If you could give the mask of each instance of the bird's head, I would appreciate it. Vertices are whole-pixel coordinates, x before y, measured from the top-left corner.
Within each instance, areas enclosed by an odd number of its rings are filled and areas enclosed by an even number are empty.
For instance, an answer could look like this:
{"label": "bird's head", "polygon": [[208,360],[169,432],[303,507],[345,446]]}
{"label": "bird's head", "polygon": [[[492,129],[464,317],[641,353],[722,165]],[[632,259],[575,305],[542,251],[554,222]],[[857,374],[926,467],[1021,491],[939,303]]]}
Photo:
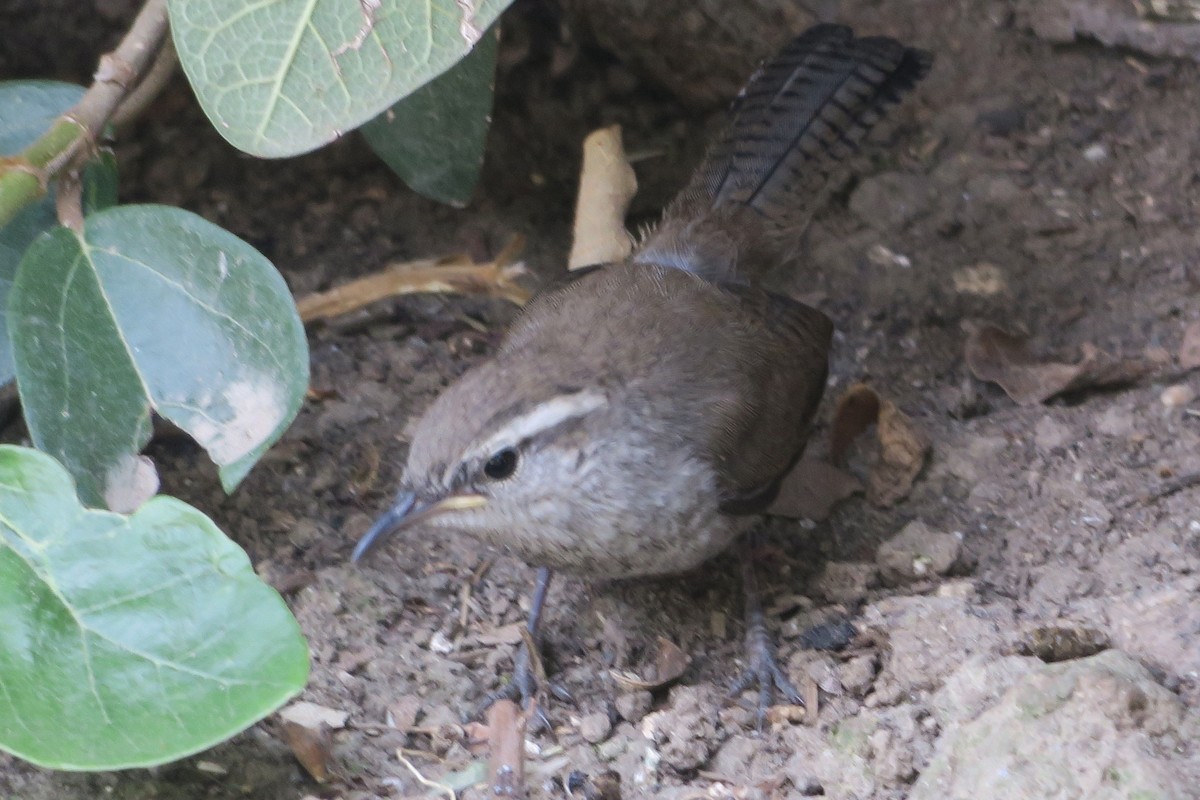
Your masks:
{"label": "bird's head", "polygon": [[513,531],[532,537],[542,530],[566,530],[574,502],[589,492],[588,486],[597,458],[593,443],[600,442],[609,399],[603,388],[566,385],[546,375],[531,374],[503,356],[471,370],[444,391],[413,427],[407,464],[396,500],[359,542],[352,557],[356,562],[391,534],[418,525],[468,532],[492,543],[512,544]]}

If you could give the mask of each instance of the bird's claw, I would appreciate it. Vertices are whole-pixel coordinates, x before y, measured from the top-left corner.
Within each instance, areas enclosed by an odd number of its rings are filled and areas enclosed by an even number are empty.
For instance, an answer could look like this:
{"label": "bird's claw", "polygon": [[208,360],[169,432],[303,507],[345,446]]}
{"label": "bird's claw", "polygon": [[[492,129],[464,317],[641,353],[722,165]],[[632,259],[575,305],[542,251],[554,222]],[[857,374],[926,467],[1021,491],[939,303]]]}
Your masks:
{"label": "bird's claw", "polygon": [[764,727],[768,710],[773,703],[777,691],[793,705],[804,705],[803,698],[779,665],[772,648],[768,642],[760,641],[748,643],[748,653],[750,664],[746,669],[733,683],[729,692],[729,697],[735,697],[751,687],[757,686],[758,692],[756,711],[756,729],[761,732]]}
{"label": "bird's claw", "polygon": [[[500,700],[507,700],[518,703],[524,710],[532,709],[530,724],[531,732],[552,728],[545,711],[544,695],[537,676],[537,670],[526,646],[522,643],[514,661],[513,672],[508,681],[498,689],[487,694],[477,706],[474,713],[476,717],[483,715],[491,705]],[[560,701],[574,705],[574,698],[564,687],[545,678],[541,683],[545,683],[545,691]]]}

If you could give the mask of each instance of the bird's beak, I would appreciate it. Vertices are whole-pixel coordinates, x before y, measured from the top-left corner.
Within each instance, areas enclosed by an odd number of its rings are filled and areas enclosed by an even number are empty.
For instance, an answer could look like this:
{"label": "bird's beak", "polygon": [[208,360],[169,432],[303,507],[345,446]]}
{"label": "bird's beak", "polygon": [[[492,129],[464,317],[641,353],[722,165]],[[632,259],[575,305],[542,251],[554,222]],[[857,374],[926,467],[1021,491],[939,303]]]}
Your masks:
{"label": "bird's beak", "polygon": [[415,493],[406,491],[399,494],[393,504],[374,524],[358,542],[352,554],[352,562],[357,563],[381,542],[392,534],[435,515],[451,511],[479,508],[486,504],[486,499],[483,495],[467,494],[451,495],[433,502],[423,503],[418,500]]}

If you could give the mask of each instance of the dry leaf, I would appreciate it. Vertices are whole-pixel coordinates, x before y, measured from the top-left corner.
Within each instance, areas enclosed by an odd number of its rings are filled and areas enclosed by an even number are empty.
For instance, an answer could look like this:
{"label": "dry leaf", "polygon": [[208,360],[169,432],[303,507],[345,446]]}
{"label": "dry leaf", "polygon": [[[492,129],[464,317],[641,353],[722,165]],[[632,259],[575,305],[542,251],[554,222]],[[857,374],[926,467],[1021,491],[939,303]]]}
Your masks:
{"label": "dry leaf", "polygon": [[837,403],[831,428],[830,453],[834,464],[844,465],[852,442],[872,426],[876,426],[878,447],[868,475],[867,498],[873,504],[887,508],[907,496],[915,479],[923,467],[930,445],[928,439],[894,403],[881,397],[872,389],[864,384],[856,384],[848,389]]}
{"label": "dry leaf", "polygon": [[306,701],[300,701],[290,705],[279,712],[280,717],[285,721],[294,723],[309,727],[315,727],[320,724],[324,724],[333,729],[340,729],[344,727],[349,716],[349,712],[330,708]]}
{"label": "dry leaf", "polygon": [[834,411],[830,437],[830,460],[835,465],[843,468],[846,464],[850,444],[878,420],[880,399],[874,390],[862,383],[853,385],[839,398]]}
{"label": "dry leaf", "polygon": [[1185,330],[1179,353],[1179,360],[1182,367],[1188,370],[1200,368],[1200,321],[1194,321]]}
{"label": "dry leaf", "polygon": [[620,261],[632,251],[632,241],[624,223],[629,204],[637,190],[636,176],[625,155],[619,124],[594,131],[584,141],[583,158],[573,231],[573,242],[568,261],[568,269],[573,270],[592,265]]}
{"label": "dry leaf", "polygon": [[328,766],[331,754],[332,743],[329,726],[319,722],[312,726],[288,720],[283,722],[283,731],[285,740],[299,762],[315,781],[322,783],[326,781],[330,775]]}
{"label": "dry leaf", "polygon": [[1086,342],[1082,347],[1082,356],[1075,364],[1039,359],[1029,352],[1026,339],[990,325],[972,326],[968,328],[965,356],[968,367],[976,378],[996,383],[1019,405],[1032,405],[1046,401],[1059,394],[1091,388],[1124,384],[1137,380],[1149,370],[1142,361],[1116,359]]}
{"label": "dry leaf", "polygon": [[830,464],[812,459],[801,459],[782,481],[777,497],[767,509],[766,514],[797,519],[807,519],[821,522],[827,518],[836,504],[856,493],[863,491],[863,486],[857,477]]}
{"label": "dry leaf", "polygon": [[884,400],[880,405],[877,427],[879,450],[878,458],[872,466],[868,479],[867,497],[870,503],[887,508],[907,496],[915,479],[923,467],[930,443],[923,433],[916,428],[911,419],[892,402]]}
{"label": "dry leaf", "polygon": [[657,649],[652,675],[641,677],[629,671],[609,670],[613,678],[622,688],[630,691],[645,690],[655,690],[663,687],[679,678],[690,664],[690,659],[677,645],[668,639],[660,636],[657,640]]}

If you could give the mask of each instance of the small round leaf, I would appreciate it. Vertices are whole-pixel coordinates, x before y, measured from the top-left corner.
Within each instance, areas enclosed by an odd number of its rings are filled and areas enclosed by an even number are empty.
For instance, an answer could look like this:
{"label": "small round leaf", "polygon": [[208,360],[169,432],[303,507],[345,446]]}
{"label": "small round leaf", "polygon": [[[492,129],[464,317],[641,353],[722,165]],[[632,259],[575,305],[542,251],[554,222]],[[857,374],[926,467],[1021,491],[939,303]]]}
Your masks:
{"label": "small round leaf", "polygon": [[119,206],[87,216],[82,236],[58,227],[31,244],[21,261],[9,302],[9,323],[21,399],[34,444],[58,458],[76,478],[84,502],[118,508],[138,470],[136,455],[150,438],[151,408],[192,435],[218,464],[224,487],[234,489],[267,447],[280,437],[299,409],[308,382],[308,354],[303,328],[284,280],[267,259],[242,240],[190,212],[163,206]]}
{"label": "small round leaf", "polygon": [[0,748],[39,765],[60,769],[105,770],[165,763],[214,745],[257,721],[304,688],[308,672],[308,650],[297,624],[279,595],[257,578],[244,552],[199,511],[173,498],[155,497],[130,517],[81,507],[68,473],[47,454],[5,444],[0,447],[0,624]]}

